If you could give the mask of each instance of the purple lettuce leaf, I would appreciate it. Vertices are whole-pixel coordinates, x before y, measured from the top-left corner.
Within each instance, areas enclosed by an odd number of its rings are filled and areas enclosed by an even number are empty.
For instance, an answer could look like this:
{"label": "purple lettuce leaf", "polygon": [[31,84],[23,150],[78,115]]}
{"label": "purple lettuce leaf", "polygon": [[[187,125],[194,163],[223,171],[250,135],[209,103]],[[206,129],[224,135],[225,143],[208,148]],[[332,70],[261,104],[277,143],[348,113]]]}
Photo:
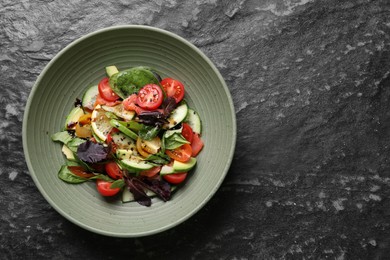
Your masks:
{"label": "purple lettuce leaf", "polygon": [[144,190],[144,186],[142,181],[135,177],[125,177],[125,182],[129,191],[133,194],[135,201],[139,203],[140,205],[147,206],[147,207],[151,206],[152,202],[151,203],[151,198],[147,196]]}
{"label": "purple lettuce leaf", "polygon": [[102,161],[108,159],[109,156],[111,151],[111,147],[109,146],[104,146],[101,144],[92,142],[88,140],[87,141],[79,145],[77,149],[77,155],[79,159],[87,163],[97,163]]}
{"label": "purple lettuce leaf", "polygon": [[170,200],[171,196],[171,187],[169,183],[163,180],[152,178],[148,178],[146,177],[141,179],[143,184],[144,184],[144,187],[152,191],[159,197],[164,201],[166,201]]}
{"label": "purple lettuce leaf", "polygon": [[165,117],[169,117],[169,116],[172,112],[177,106],[175,99],[173,97],[169,97],[165,99],[164,100],[161,106],[163,110],[163,113]]}

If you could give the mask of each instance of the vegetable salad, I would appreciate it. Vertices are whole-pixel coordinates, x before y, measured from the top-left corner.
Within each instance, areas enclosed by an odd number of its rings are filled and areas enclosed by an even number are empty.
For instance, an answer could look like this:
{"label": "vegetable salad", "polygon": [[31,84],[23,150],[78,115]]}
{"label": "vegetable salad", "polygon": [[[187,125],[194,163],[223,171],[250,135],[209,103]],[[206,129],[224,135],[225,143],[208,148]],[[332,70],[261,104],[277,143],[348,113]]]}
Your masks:
{"label": "vegetable salad", "polygon": [[103,196],[120,196],[123,202],[135,201],[144,206],[151,206],[152,202],[151,197],[156,196],[165,201],[170,200],[173,191],[185,182],[189,173],[197,163],[197,156],[201,151],[204,145],[201,135],[201,121],[197,112],[188,106],[185,100],[185,88],[183,83],[176,79],[170,78],[162,78],[152,69],[145,67],[135,67],[119,71],[116,66],[108,66],[106,70],[107,77],[102,78],[98,84],[88,88],[81,99],[77,99],[65,122],[62,131],[52,134],[52,140],[62,143],[62,151],[66,157],[66,162],[59,170],[58,177],[65,182],[73,184],[78,184],[94,180],[98,192]]}

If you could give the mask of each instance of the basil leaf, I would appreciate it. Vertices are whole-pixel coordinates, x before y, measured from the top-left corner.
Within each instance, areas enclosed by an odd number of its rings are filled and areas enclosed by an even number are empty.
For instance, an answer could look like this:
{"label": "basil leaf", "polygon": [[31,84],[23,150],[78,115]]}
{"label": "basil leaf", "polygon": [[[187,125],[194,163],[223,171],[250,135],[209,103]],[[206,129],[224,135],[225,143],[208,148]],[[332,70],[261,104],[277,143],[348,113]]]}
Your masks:
{"label": "basil leaf", "polygon": [[88,179],[80,177],[74,174],[69,170],[67,165],[62,165],[58,173],[58,177],[62,180],[68,183],[75,184],[83,183],[84,182],[88,181]]}
{"label": "basil leaf", "polygon": [[70,135],[68,131],[61,131],[63,132],[58,132],[52,135],[51,138],[54,141],[63,142],[61,143],[67,144],[72,140],[72,136]]}
{"label": "basil leaf", "polygon": [[189,144],[189,142],[179,133],[175,133],[166,138],[164,138],[165,145],[165,149],[172,150],[177,148],[183,145],[184,144]]}
{"label": "basil leaf", "polygon": [[161,129],[157,126],[151,126],[143,125],[143,127],[139,130],[138,134],[141,139],[146,140],[151,140],[157,136],[160,130]]}
{"label": "basil leaf", "polygon": [[112,189],[117,188],[121,188],[125,186],[125,183],[123,179],[117,179],[119,180],[115,180],[111,185],[110,188]]}

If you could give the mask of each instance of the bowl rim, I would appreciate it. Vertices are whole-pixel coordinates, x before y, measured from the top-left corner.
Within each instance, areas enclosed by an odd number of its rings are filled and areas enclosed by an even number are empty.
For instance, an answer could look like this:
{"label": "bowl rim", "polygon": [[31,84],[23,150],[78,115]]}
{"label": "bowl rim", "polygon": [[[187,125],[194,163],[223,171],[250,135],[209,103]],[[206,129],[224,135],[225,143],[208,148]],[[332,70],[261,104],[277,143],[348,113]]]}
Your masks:
{"label": "bowl rim", "polygon": [[[189,41],[178,35],[167,30],[147,25],[117,25],[106,27],[86,34],[78,38],[67,45],[54,56],[46,65],[37,78],[30,92],[26,103],[23,117],[22,132],[22,141],[25,160],[28,168],[29,174],[32,178],[37,188],[46,200],[58,213],[71,222],[84,229],[102,235],[114,237],[139,237],[151,235],[159,233],[174,227],[184,222],[200,210],[212,197],[220,187],[228,172],[232,162],[236,145],[237,133],[236,118],[233,100],[225,81],[219,71],[210,59],[197,47]],[[123,29],[136,29],[147,30],[159,33],[164,34],[177,40],[186,45],[196,52],[208,64],[220,81],[228,98],[227,99],[232,112],[230,116],[232,121],[232,146],[223,172],[220,176],[217,183],[201,203],[196,206],[183,217],[163,227],[144,232],[134,233],[118,233],[111,231],[102,230],[88,226],[68,214],[52,200],[40,183],[32,165],[29,154],[27,140],[27,123],[31,105],[38,87],[48,69],[63,55],[69,50],[81,42],[86,40],[91,37],[114,30],[121,30]]]}

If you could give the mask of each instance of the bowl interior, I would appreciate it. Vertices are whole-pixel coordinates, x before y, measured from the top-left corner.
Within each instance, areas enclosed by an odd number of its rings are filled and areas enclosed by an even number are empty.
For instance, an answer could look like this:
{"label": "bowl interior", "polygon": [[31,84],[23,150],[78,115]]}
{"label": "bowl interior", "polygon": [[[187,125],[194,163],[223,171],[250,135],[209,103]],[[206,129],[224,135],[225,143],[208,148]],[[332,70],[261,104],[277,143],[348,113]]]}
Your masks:
{"label": "bowl interior", "polygon": [[[227,172],[231,162],[234,150],[236,130],[234,110],[231,97],[223,79],[213,64],[194,46],[178,36],[163,30],[144,26],[119,26],[101,30],[83,37],[66,47],[47,65],[34,86],[27,103],[23,124],[23,143],[27,163],[33,179],[40,191],[47,200],[60,214],[84,228],[101,234],[122,237],[132,237],[153,234],[167,229],[187,219],[202,207],[217,190]],[[194,108],[200,114],[202,121],[202,136],[205,146],[198,158],[198,163],[185,185],[174,194],[171,200],[165,203],[155,198],[151,207],[147,208],[135,203],[122,204],[119,200],[105,199],[98,194],[92,182],[76,185],[67,184],[57,178],[59,167],[65,163],[60,144],[52,142],[50,136],[54,133],[60,131],[68,114],[77,98],[81,98],[87,87],[98,82],[105,74],[105,66],[115,65],[120,69],[141,65],[153,67],[162,77],[173,77],[183,82],[186,88],[186,98],[190,107]]]}

